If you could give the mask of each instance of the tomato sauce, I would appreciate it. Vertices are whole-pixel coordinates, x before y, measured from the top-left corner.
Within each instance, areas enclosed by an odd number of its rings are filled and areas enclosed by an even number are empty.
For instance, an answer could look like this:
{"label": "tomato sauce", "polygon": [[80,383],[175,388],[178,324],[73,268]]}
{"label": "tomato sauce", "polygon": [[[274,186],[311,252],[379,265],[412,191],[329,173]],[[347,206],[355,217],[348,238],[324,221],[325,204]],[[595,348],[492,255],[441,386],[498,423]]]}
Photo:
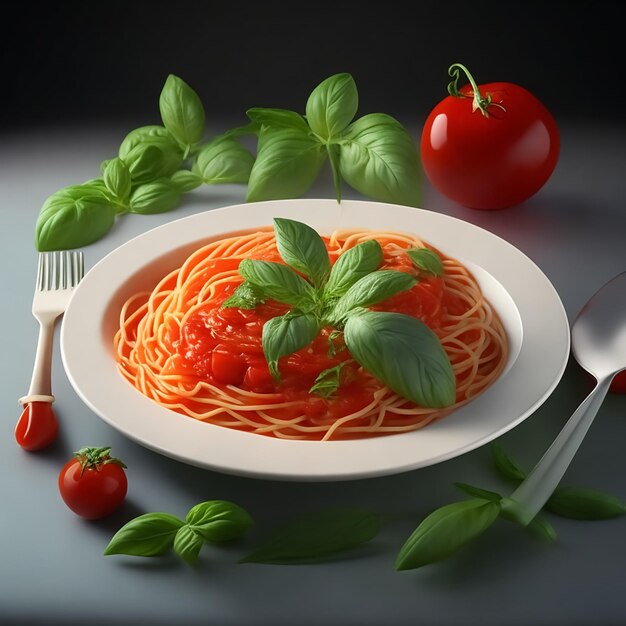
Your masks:
{"label": "tomato sauce", "polygon": [[[332,337],[334,350],[329,351],[332,328],[324,328],[309,346],[279,360],[280,381],[275,380],[270,373],[262,348],[262,331],[265,321],[288,312],[289,306],[270,300],[249,310],[236,308],[222,308],[222,304],[233,292],[236,286],[230,281],[217,286],[217,291],[210,302],[194,311],[181,326],[179,339],[175,343],[177,355],[176,365],[177,373],[195,376],[216,386],[233,385],[245,391],[266,394],[276,394],[276,402],[289,402],[295,405],[280,412],[285,419],[305,414],[312,424],[327,422],[363,409],[373,401],[375,392],[382,385],[366,372],[360,371],[357,363],[352,360],[341,338]],[[437,333],[446,309],[463,307],[456,299],[445,293],[443,279],[435,277],[422,278],[413,288],[394,296],[372,308],[376,310],[396,312],[417,317]],[[340,391],[327,399],[309,392],[320,372],[338,365],[346,361],[340,372]],[[412,273],[416,271],[407,255],[393,256],[385,253],[382,269],[392,269]],[[279,255],[267,255],[262,259],[281,262]]]}

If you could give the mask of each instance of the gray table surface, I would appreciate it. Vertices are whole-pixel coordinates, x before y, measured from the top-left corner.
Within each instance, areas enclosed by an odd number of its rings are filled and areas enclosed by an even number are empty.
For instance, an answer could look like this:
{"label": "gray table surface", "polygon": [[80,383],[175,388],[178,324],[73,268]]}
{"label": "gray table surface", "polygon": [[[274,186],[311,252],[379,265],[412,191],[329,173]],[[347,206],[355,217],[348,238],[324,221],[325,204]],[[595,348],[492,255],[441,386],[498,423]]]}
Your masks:
{"label": "gray table surface", "polygon": [[[235,477],[196,468],[161,456],[131,441],[104,423],[82,403],[65,377],[56,340],[53,382],[61,424],[61,438],[49,449],[32,455],[16,446],[12,432],[20,410],[15,400],[28,389],[38,329],[30,311],[37,257],[32,244],[35,219],[44,198],[58,188],[96,176],[100,160],[114,154],[126,128],[71,128],[5,135],[0,142],[0,293],[4,294],[0,325],[3,333],[0,384],[2,431],[0,435],[0,623],[185,624],[626,624],[623,584],[626,567],[626,518],[600,522],[580,522],[547,515],[559,534],[554,546],[540,543],[513,525],[499,521],[486,535],[451,559],[423,569],[399,573],[393,570],[394,555],[418,522],[432,509],[461,497],[451,483],[461,480],[497,490],[509,489],[492,471],[488,446],[431,467],[395,476],[333,483],[288,483]],[[426,187],[423,206],[479,225],[515,244],[541,267],[561,296],[570,320],[599,285],[626,268],[626,128],[569,122],[561,122],[562,148],[558,168],[544,189],[523,205],[506,211],[482,212],[460,208]],[[129,519],[143,512],[166,511],[181,516],[193,505],[207,499],[228,499],[247,507],[258,523],[244,543],[224,549],[204,548],[194,569],[172,557],[145,559],[101,555],[112,534]],[[395,516],[371,544],[351,558],[331,563],[299,566],[241,565],[236,561],[275,524],[301,512],[322,509],[337,505],[354,505]],[[109,445],[128,465],[129,491],[125,506],[108,519],[89,523],[73,515],[60,500],[56,484],[59,469],[73,451],[86,445]],[[563,482],[604,489],[626,500],[626,396],[609,396]],[[589,382],[572,360],[554,393],[528,420],[499,439],[521,465],[531,466],[538,459],[589,389]],[[226,186],[194,191],[174,213],[155,216],[125,216],[105,238],[85,249],[87,267],[130,238],[168,220],[243,201],[244,187]],[[330,180],[325,178],[308,195],[312,197],[332,196]]]}

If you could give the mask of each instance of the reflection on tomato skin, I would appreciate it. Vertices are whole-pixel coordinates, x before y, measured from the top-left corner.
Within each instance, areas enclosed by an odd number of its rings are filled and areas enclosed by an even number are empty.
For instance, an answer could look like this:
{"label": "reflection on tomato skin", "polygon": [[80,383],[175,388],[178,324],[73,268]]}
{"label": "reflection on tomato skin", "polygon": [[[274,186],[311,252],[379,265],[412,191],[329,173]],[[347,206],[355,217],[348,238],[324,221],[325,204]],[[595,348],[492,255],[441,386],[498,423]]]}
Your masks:
{"label": "reflection on tomato skin", "polygon": [[472,109],[472,92],[466,86],[460,90],[469,97],[463,98],[448,96],[435,107],[425,122],[421,139],[421,154],[425,174],[436,189],[450,199],[468,208],[481,209],[499,209],[516,205],[531,197],[546,183],[557,163],[560,146],[559,132],[555,121],[547,109],[531,94],[521,87],[508,83],[492,83],[478,86],[482,94],[491,96],[492,102],[488,109],[488,117]]}

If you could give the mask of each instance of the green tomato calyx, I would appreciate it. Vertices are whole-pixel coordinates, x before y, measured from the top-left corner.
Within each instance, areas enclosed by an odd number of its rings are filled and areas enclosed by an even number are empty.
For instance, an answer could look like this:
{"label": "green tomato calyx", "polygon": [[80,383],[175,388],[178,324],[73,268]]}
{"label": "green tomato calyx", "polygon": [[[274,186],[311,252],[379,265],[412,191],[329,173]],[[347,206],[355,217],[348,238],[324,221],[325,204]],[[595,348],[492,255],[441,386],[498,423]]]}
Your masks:
{"label": "green tomato calyx", "polygon": [[81,466],[81,476],[85,470],[90,469],[97,470],[100,466],[112,463],[118,465],[123,468],[127,467],[121,460],[110,456],[111,447],[85,447],[74,453],[74,457],[78,460]]}
{"label": "green tomato calyx", "polygon": [[492,105],[497,106],[503,110],[506,110],[501,104],[493,103],[490,94],[482,95],[477,84],[468,69],[463,65],[459,63],[455,63],[448,68],[448,73],[453,79],[448,85],[448,92],[451,96],[459,98],[466,98],[471,96],[468,94],[461,93],[458,87],[458,82],[463,71],[471,85],[473,97],[472,112],[479,110],[484,117],[489,117],[488,107]]}

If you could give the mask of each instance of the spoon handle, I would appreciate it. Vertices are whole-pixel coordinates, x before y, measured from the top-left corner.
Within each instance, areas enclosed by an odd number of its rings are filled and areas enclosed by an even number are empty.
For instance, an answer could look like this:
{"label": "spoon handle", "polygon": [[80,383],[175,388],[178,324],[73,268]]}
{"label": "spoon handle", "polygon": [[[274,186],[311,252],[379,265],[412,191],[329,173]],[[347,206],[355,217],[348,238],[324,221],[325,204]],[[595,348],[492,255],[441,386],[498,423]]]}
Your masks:
{"label": "spoon handle", "polygon": [[607,393],[613,376],[599,379],[595,387],[572,415],[547,451],[526,478],[513,493],[510,497],[518,503],[521,507],[517,518],[520,523],[527,525],[543,507],[558,485],[581,444],[599,409]]}

